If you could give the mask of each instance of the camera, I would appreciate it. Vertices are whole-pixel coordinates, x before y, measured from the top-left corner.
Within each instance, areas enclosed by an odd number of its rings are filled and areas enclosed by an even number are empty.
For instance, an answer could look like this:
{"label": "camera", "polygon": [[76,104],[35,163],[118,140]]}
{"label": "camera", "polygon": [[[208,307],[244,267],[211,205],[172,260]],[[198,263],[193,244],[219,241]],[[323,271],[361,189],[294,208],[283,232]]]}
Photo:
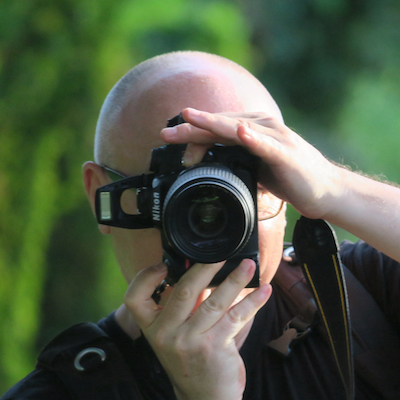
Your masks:
{"label": "camera", "polygon": [[[210,283],[210,287],[219,285],[227,276],[245,258],[253,259],[257,266],[255,275],[247,287],[257,287],[259,283],[259,273],[258,262],[259,258],[257,216],[257,182],[258,158],[239,146],[231,146],[215,145],[210,148],[200,163],[188,168],[184,167],[181,162],[186,145],[169,144],[153,149],[149,174],[128,177],[98,188],[96,194],[96,216],[100,224],[132,229],[141,229],[155,227],[160,230],[163,250],[163,261],[169,266],[166,281],[169,285],[174,285],[185,272],[195,263],[212,263],[228,260]],[[136,189],[137,214],[127,214],[121,206],[121,197],[127,189]]]}

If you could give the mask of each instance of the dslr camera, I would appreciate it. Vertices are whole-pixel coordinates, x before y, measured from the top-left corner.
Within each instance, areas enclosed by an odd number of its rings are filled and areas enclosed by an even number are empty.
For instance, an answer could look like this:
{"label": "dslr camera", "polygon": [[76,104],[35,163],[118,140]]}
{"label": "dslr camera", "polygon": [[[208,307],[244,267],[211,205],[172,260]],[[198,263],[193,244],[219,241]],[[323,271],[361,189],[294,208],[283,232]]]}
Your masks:
{"label": "dslr camera", "polygon": [[[160,230],[163,250],[163,260],[168,266],[166,284],[174,285],[185,272],[195,263],[212,263],[228,260],[210,283],[210,287],[219,285],[227,276],[245,258],[253,259],[257,266],[255,275],[247,287],[257,287],[259,283],[259,272],[258,263],[259,257],[257,219],[257,180],[258,158],[239,146],[229,146],[216,145],[209,150],[200,163],[189,168],[183,167],[181,161],[186,145],[169,144],[152,150],[150,173],[125,178],[98,188],[96,194],[96,216],[100,224],[132,229],[141,229],[155,227]],[[122,209],[121,198],[124,192],[130,189],[136,190],[137,214],[128,214]]]}

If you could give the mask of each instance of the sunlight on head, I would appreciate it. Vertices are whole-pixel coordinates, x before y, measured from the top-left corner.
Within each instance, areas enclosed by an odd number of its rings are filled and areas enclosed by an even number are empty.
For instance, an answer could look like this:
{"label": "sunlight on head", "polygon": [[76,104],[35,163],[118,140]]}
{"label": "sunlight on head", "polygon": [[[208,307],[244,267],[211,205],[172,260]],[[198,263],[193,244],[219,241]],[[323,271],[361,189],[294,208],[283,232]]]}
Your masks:
{"label": "sunlight on head", "polygon": [[278,107],[266,88],[251,74],[241,66],[225,58],[207,53],[185,51],[170,53],[155,57],[140,64],[131,70],[116,84],[107,97],[102,108],[97,126],[95,144],[95,159],[98,164],[105,164],[127,174],[136,174],[148,171],[152,148],[163,144],[159,135],[167,120],[180,112],[188,106],[211,112],[229,112],[262,111],[280,120],[282,117]]}

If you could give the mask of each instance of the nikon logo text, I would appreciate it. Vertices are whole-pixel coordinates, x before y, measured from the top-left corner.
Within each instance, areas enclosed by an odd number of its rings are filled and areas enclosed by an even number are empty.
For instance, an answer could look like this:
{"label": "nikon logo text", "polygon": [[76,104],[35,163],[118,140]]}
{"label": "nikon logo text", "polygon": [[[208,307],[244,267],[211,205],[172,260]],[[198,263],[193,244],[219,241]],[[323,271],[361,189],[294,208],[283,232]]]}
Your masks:
{"label": "nikon logo text", "polygon": [[153,220],[156,221],[160,221],[160,195],[158,192],[154,192],[153,195],[153,209],[152,207],[153,215]]}

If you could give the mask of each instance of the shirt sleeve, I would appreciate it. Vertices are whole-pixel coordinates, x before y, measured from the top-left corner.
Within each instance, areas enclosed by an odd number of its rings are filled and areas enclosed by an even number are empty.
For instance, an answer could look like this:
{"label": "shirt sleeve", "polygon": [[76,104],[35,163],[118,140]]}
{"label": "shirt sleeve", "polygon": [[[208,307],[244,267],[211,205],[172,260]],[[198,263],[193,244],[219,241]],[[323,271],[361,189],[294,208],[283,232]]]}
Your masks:
{"label": "shirt sleeve", "polygon": [[394,260],[362,241],[355,243],[356,244],[346,241],[342,243],[340,253],[343,264],[347,267],[370,293],[394,327],[400,333],[400,264]]}

